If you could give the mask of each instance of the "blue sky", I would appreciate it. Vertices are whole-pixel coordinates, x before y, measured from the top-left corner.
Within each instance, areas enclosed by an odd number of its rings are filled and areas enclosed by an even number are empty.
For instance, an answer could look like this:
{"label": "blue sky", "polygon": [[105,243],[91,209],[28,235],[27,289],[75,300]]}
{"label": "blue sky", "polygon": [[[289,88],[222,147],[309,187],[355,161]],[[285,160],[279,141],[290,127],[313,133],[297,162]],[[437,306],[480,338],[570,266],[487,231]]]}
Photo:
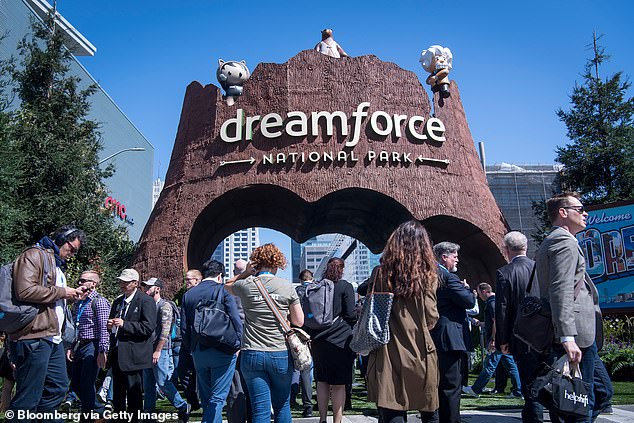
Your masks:
{"label": "blue sky", "polygon": [[488,163],[553,163],[555,147],[567,141],[565,128],[555,115],[557,108],[568,108],[569,95],[591,52],[587,50],[593,31],[604,35],[602,42],[612,56],[603,73],[607,75],[619,70],[633,75],[634,1],[574,1],[488,2],[372,1],[308,2],[296,1],[254,2],[109,0],[57,0],[58,10],[98,48],[95,56],[79,58],[82,63],[155,147],[155,175],[163,177],[167,169],[186,87],[192,81],[217,84],[215,73],[218,59],[245,60],[252,71],[259,62],[283,63],[303,49],[313,48],[320,38],[320,29],[333,28],[335,38],[351,56],[372,54],[416,73],[423,82],[427,75],[418,62],[420,52],[435,43],[448,47],[453,51],[454,67],[449,77],[457,82],[474,141],[485,141]]}
{"label": "blue sky", "polygon": [[302,1],[246,2],[187,0],[180,1],[110,0],[57,0],[58,11],[98,48],[95,57],[80,58],[81,62],[155,147],[155,176],[165,176],[178,124],[185,90],[191,81],[218,85],[215,75],[218,60],[245,60],[252,72],[259,62],[283,63],[302,50],[312,48],[320,39],[320,30],[327,27],[334,29],[334,37],[352,57],[371,54],[416,73],[423,82],[427,75],[418,62],[420,52],[434,43],[449,47],[455,56],[450,78],[457,82],[471,131],[476,142],[485,141],[487,163],[553,163],[555,146],[567,143],[565,126],[555,116],[556,109],[569,107],[569,95],[591,53],[588,49],[594,31],[604,35],[602,43],[612,57],[602,71],[605,76],[619,70],[633,76],[634,4],[631,0],[609,1],[461,1],[448,2],[414,1],[372,1],[306,2]]}

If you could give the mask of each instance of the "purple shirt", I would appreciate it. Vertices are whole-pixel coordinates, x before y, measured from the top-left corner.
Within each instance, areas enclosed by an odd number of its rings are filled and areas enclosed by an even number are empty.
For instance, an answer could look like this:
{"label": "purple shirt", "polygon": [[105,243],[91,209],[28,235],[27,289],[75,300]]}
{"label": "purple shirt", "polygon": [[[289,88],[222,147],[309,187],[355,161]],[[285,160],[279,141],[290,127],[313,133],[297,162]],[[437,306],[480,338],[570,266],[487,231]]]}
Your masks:
{"label": "purple shirt", "polygon": [[[110,305],[107,299],[101,296],[95,300],[98,294],[94,289],[85,300],[76,302],[73,306],[73,317],[76,322],[79,311],[81,311],[78,327],[78,340],[85,340],[98,339],[98,352],[105,352],[109,350],[109,332],[107,328],[107,323],[110,312]],[[97,316],[93,311],[93,301],[96,301],[94,306]]]}

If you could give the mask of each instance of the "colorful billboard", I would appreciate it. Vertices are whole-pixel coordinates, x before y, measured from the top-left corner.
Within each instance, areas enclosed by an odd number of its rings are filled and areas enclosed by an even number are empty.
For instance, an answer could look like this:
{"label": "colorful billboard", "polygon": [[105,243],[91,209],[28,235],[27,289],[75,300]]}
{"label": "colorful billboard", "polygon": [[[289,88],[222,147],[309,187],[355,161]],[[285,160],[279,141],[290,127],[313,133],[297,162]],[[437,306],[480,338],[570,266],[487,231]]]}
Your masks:
{"label": "colorful billboard", "polygon": [[606,312],[634,312],[634,201],[622,202],[588,207],[587,228],[576,235],[585,256],[587,270],[595,283],[600,294],[601,308]]}

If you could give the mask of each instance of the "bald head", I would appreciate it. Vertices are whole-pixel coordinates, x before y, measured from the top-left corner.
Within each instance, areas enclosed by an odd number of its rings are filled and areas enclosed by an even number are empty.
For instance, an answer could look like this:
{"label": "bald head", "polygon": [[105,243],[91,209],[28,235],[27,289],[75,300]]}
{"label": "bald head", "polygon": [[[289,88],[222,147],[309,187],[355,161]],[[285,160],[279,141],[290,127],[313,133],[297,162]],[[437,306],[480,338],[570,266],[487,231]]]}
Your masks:
{"label": "bald head", "polygon": [[242,259],[238,259],[234,264],[233,275],[238,275],[242,273],[246,270],[247,265],[247,261]]}
{"label": "bald head", "polygon": [[200,283],[202,279],[202,275],[200,271],[196,269],[192,269],[187,272],[185,277],[186,283],[186,289],[188,290],[196,286]]}

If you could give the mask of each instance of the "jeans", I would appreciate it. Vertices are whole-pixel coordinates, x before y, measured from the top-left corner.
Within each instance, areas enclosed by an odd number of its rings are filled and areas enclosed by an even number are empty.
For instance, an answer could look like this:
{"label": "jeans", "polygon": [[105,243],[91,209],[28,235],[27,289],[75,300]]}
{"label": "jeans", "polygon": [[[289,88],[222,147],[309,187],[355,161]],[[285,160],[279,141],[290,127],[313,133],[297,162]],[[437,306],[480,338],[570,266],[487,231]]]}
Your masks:
{"label": "jeans", "polygon": [[172,354],[173,368],[174,370],[171,379],[172,383],[178,388],[180,387],[179,378],[179,374],[177,370],[179,366],[179,362],[181,346],[181,342],[176,342],[172,341]]}
{"label": "jeans", "polygon": [[241,369],[245,377],[253,411],[253,418],[252,423],[270,423],[271,405],[273,409],[275,423],[291,423],[291,416],[289,399],[290,395],[290,388],[293,370],[293,362],[289,350],[268,352],[266,351],[244,350],[240,352],[241,360]]}
{"label": "jeans", "polygon": [[[28,410],[40,412],[52,412],[58,409],[64,399],[68,386],[68,380],[65,355],[63,345],[42,339],[29,339],[10,342],[10,352],[12,361],[15,365],[16,393],[10,405],[10,410]],[[18,421],[16,411],[14,421]]]}
{"label": "jeans", "polygon": [[205,348],[197,345],[192,354],[197,376],[197,385],[203,410],[203,415],[202,422],[207,423],[222,423],[222,410],[229,391],[234,373],[237,358],[236,354],[228,354],[213,348]]}
{"label": "jeans", "polygon": [[[590,385],[588,394],[589,406],[589,415],[585,418],[577,418],[565,417],[558,415],[553,409],[549,410],[552,423],[569,422],[591,422],[592,418],[592,412],[594,405],[595,396],[594,391],[594,380],[595,362],[598,358],[596,344],[593,345],[587,348],[581,348],[582,356],[581,361],[579,365],[583,379],[586,382]],[[562,346],[558,344],[554,348],[554,350],[549,359],[551,365],[565,353],[565,352]]]}
{"label": "jeans", "polygon": [[158,386],[173,406],[179,409],[188,403],[183,399],[174,385],[170,380],[174,370],[170,349],[162,349],[158,362],[152,368],[143,370],[144,404],[144,411],[155,411],[157,394],[156,385]]}
{"label": "jeans", "polygon": [[594,363],[594,388],[595,402],[593,408],[592,420],[594,421],[602,411],[611,406],[611,402],[614,392],[610,377],[604,364],[601,359],[597,356]]}
{"label": "jeans", "polygon": [[105,408],[96,401],[96,397],[95,384],[99,370],[97,364],[98,344],[98,340],[81,344],[77,347],[73,355],[72,368],[71,387],[78,396],[81,402],[81,409],[82,413],[88,413],[92,410],[102,413]]}
{"label": "jeans", "polygon": [[296,402],[296,395],[301,385],[302,403],[304,411],[312,410],[313,406],[312,401],[312,375],[313,367],[311,366],[310,368],[300,372],[299,370],[294,370],[292,379],[291,390],[291,402]]}
{"label": "jeans", "polygon": [[504,354],[497,350],[487,355],[483,364],[483,369],[472,387],[473,391],[477,394],[480,394],[495,372],[500,360],[507,370],[511,377],[513,388],[513,394],[518,396],[521,395],[521,386],[517,365],[510,354]]}

